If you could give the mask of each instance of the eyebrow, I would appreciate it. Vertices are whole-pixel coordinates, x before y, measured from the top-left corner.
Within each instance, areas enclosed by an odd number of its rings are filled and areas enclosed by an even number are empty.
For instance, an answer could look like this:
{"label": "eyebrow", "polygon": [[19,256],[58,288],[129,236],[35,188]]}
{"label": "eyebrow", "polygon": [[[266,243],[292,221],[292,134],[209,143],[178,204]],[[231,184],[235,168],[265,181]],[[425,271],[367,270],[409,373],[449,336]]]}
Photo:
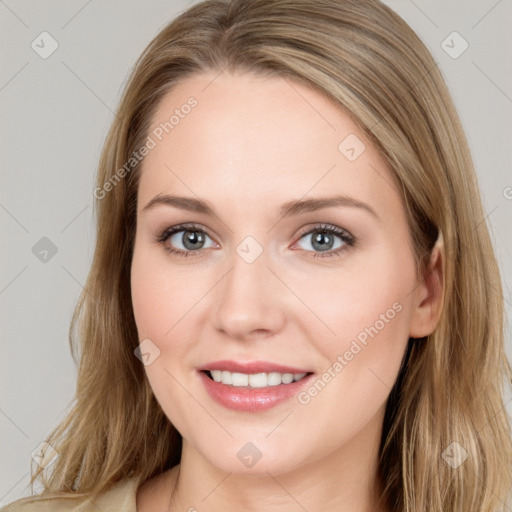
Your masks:
{"label": "eyebrow", "polygon": [[[280,216],[285,217],[296,216],[307,212],[311,212],[325,208],[334,207],[353,207],[365,210],[377,219],[379,219],[379,217],[373,208],[367,204],[354,198],[346,196],[331,196],[333,197],[315,198],[300,200],[294,200],[284,203],[279,209]],[[195,198],[170,195],[157,195],[146,204],[142,211],[147,211],[159,205],[171,206],[185,210],[212,216],[216,216],[214,210],[205,202]]]}

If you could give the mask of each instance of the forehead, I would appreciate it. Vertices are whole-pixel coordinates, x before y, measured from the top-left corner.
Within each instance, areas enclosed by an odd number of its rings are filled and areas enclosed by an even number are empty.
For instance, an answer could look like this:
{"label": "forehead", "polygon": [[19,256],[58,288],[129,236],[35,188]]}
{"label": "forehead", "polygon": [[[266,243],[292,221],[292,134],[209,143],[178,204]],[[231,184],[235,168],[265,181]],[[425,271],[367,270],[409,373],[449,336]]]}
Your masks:
{"label": "forehead", "polygon": [[280,77],[264,77],[249,73],[235,74],[207,72],[183,79],[161,101],[151,123],[151,134],[156,146],[144,158],[138,196],[148,200],[156,194],[177,191],[204,197],[215,197],[216,201],[268,201],[273,197],[285,200],[302,197],[306,194],[321,195],[340,193],[366,196],[366,200],[376,200],[387,195],[387,202],[399,199],[385,160],[348,115],[322,94],[302,84]]}

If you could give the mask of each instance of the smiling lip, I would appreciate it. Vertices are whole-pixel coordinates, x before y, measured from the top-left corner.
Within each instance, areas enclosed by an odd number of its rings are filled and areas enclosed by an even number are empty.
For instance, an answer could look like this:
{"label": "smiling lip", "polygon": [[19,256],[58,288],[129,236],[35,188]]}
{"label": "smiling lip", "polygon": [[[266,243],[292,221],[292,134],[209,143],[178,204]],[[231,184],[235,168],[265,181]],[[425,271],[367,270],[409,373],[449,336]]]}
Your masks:
{"label": "smiling lip", "polygon": [[[286,366],[268,362],[257,361],[244,363],[232,361],[216,361],[198,368],[198,373],[210,397],[223,406],[231,410],[247,412],[258,412],[272,408],[296,395],[300,389],[310,381],[314,374],[308,370],[300,368]],[[223,370],[232,372],[249,374],[278,372],[279,373],[307,373],[301,380],[286,384],[256,388],[233,386],[214,381],[209,375],[207,370]]]}
{"label": "smiling lip", "polygon": [[284,373],[310,373],[311,370],[295,367],[291,367],[274,363],[263,361],[243,362],[239,362],[228,360],[221,360],[208,363],[198,369],[199,371],[214,370],[223,370],[233,372],[250,374],[261,373],[269,373],[273,372]]}

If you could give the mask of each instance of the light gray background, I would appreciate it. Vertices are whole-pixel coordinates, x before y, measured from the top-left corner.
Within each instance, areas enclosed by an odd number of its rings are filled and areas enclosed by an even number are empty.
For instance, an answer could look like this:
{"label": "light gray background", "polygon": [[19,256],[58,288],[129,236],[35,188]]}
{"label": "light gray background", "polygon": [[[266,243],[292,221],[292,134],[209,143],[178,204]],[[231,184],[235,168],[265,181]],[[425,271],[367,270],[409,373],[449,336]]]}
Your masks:
{"label": "light gray background", "polygon": [[[74,393],[76,378],[68,343],[68,329],[73,307],[84,283],[92,257],[95,239],[92,209],[94,179],[99,153],[129,70],[148,42],[172,17],[196,2],[180,0],[122,1],[0,0],[0,42],[2,65],[0,70],[1,146],[0,222],[2,238],[0,285],[1,328],[0,447],[0,506],[28,494],[30,454],[64,416]],[[511,235],[512,193],[511,151],[512,136],[512,68],[510,56],[512,45],[512,0],[434,0],[386,0],[414,28],[433,53],[450,87],[469,139],[478,174],[487,215],[503,273],[504,292],[509,320],[508,351],[512,354],[511,318],[512,302],[512,239]],[[60,46],[48,59],[42,59],[30,46],[43,30],[49,32]],[[440,45],[455,30],[469,43],[469,48],[455,60]],[[42,237],[47,237],[57,246],[57,253],[44,264],[32,253],[32,248]],[[449,44],[460,50],[460,39]],[[506,406],[512,414],[511,401]]]}

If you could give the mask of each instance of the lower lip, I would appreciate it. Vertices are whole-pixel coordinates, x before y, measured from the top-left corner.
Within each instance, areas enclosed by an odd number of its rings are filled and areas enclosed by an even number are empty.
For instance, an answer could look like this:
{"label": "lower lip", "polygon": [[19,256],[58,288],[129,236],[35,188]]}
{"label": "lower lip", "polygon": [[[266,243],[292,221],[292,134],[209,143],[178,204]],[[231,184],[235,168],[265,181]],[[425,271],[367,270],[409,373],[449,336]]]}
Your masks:
{"label": "lower lip", "polygon": [[210,396],[220,404],[229,409],[238,411],[255,412],[266,410],[278,405],[292,397],[309,381],[313,374],[311,374],[298,381],[295,381],[289,384],[282,384],[275,386],[270,386],[259,388],[237,387],[220,383],[213,380],[204,372],[200,370],[199,374]]}

